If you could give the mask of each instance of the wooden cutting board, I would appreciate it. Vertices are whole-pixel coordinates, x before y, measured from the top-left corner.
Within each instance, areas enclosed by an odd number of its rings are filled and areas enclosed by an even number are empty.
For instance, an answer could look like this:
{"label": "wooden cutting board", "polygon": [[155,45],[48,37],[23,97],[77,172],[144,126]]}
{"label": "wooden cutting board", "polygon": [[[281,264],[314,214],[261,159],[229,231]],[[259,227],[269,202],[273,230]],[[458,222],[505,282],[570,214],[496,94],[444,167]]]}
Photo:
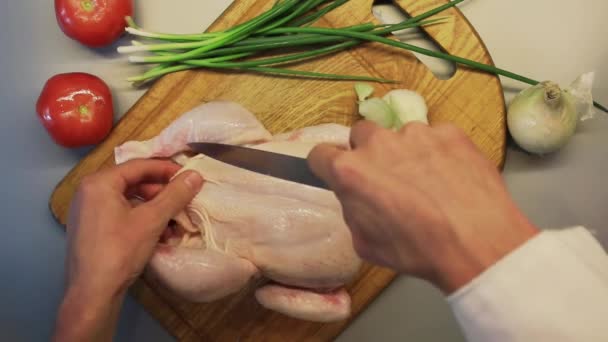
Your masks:
{"label": "wooden cutting board", "polygon": [[[150,139],[179,116],[200,103],[219,99],[236,101],[249,108],[273,134],[328,121],[351,125],[357,118],[356,99],[353,89],[354,82],[293,79],[242,73],[224,73],[208,71],[189,71],[170,75],[158,80],[119,122],[108,139],[89,154],[59,183],[50,200],[50,207],[59,224],[65,224],[69,204],[75,189],[82,177],[101,168],[113,165],[113,148],[129,140]],[[394,88],[408,88],[420,92],[428,101],[431,124],[450,122],[463,128],[485,155],[501,167],[504,161],[506,134],[504,100],[499,78],[460,67],[450,80],[439,80],[410,53],[376,44],[369,44],[350,51],[294,66],[299,69],[330,73],[368,75],[398,80],[399,84],[375,84],[377,97]],[[325,341],[334,339],[395,277],[391,271],[366,265],[357,279],[347,287],[353,298],[353,314],[350,320],[331,324],[318,324],[291,319],[264,309],[255,302],[252,293],[253,285],[237,294],[211,304],[193,304],[179,299],[143,279],[137,282],[130,293],[176,338],[183,341],[243,341]],[[427,28],[427,33],[447,52],[486,63],[492,63],[489,53],[470,24],[456,8],[440,14],[453,16],[448,23]],[[352,0],[341,8],[328,14],[319,26],[341,27],[375,20],[371,13],[373,0]],[[224,29],[250,18],[269,8],[275,0],[237,0],[213,25],[210,30]],[[400,0],[395,2],[412,16],[448,2],[446,0]]]}

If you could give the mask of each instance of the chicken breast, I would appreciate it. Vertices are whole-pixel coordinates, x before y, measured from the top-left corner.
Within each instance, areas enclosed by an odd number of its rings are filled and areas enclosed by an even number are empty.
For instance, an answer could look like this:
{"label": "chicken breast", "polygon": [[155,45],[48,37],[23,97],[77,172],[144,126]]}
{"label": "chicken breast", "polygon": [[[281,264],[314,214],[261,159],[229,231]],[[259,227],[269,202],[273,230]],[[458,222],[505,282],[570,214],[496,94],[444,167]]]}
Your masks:
{"label": "chicken breast", "polygon": [[189,142],[213,142],[244,145],[259,149],[305,158],[316,144],[327,142],[348,147],[350,128],[341,125],[327,124],[305,128],[272,137],[252,113],[236,103],[219,101],[204,104],[183,115],[152,140],[140,142],[128,142],[116,148],[115,155],[117,164],[131,159],[158,157],[172,158],[183,166],[180,172],[193,169],[205,178],[204,186],[187,208],[166,231],[147,269],[147,274],[165,287],[187,300],[198,302],[209,302],[239,291],[254,277],[266,277],[272,283],[257,290],[256,298],[265,307],[299,319],[324,322],[346,319],[350,313],[350,297],[343,288],[358,272],[361,262],[353,249],[351,235],[343,219],[340,203],[332,192],[271,177],[232,166],[203,155],[186,156]]}

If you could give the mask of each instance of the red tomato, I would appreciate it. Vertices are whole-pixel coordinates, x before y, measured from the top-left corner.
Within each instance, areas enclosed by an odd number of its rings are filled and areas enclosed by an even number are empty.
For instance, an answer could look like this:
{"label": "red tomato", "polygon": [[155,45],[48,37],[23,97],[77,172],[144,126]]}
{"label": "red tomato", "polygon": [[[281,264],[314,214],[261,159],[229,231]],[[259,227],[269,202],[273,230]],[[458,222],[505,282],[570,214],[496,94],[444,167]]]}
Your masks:
{"label": "red tomato", "polygon": [[133,10],[133,5],[132,0],[55,0],[55,9],[56,15],[59,25],[64,33],[69,37],[78,41],[90,47],[100,47],[109,45],[119,38],[124,31],[126,25],[125,16],[132,16]]}
{"label": "red tomato", "polygon": [[53,76],[47,81],[38,99],[36,106],[38,117],[54,141],[61,146],[73,148],[98,144],[107,136],[113,125],[113,102],[111,92],[107,85],[98,77],[84,73],[66,73]]}

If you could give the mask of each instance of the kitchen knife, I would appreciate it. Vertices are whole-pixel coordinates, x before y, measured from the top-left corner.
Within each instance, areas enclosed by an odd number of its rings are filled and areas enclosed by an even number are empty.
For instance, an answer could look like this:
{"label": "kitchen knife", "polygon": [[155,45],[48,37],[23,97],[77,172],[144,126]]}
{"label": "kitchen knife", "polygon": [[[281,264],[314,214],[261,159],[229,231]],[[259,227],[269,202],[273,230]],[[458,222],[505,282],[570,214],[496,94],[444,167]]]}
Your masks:
{"label": "kitchen knife", "polygon": [[246,147],[213,143],[191,143],[187,145],[195,152],[199,153],[228,164],[262,174],[306,185],[329,190],[328,186],[312,172],[308,166],[306,159],[291,156],[277,153],[259,150]]}

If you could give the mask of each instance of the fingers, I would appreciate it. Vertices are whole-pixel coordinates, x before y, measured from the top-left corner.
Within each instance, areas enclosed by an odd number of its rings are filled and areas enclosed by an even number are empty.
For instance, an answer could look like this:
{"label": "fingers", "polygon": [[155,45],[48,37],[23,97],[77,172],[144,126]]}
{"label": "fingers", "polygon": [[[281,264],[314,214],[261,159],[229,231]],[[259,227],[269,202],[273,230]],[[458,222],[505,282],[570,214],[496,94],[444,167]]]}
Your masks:
{"label": "fingers", "polygon": [[196,194],[201,190],[203,183],[203,178],[197,172],[191,171],[187,171],[176,177],[168,184],[151,200],[145,204],[135,209],[137,216],[151,218],[159,222],[154,222],[149,225],[152,227],[160,227],[164,229],[164,225],[186,207],[188,203],[192,201]]}
{"label": "fingers", "polygon": [[335,162],[339,156],[347,152],[331,144],[319,144],[312,149],[308,157],[308,163],[313,173],[327,183],[330,187],[335,188],[336,184],[336,176],[334,171]]}
{"label": "fingers", "polygon": [[316,146],[310,153],[308,157],[309,166],[314,173],[323,180],[336,192],[345,191],[360,181],[368,170],[366,166],[358,162],[359,158],[354,157],[360,153],[357,148],[370,144],[374,144],[374,146],[383,146],[386,141],[393,138],[394,133],[388,130],[384,129],[372,122],[367,120],[361,120],[355,124],[351,130],[350,144],[353,150],[347,151],[328,144],[321,144]]}
{"label": "fingers", "polygon": [[353,149],[367,144],[369,143],[369,139],[376,131],[381,129],[381,127],[371,121],[367,120],[361,120],[354,124],[351,130],[350,141],[351,146]]}
{"label": "fingers", "polygon": [[414,122],[409,122],[404,125],[398,132],[399,134],[404,135],[418,137],[422,135],[426,136],[430,132],[435,130],[435,128],[424,123],[416,121],[412,121]]}
{"label": "fingers", "polygon": [[131,186],[137,185],[141,183],[165,183],[169,181],[181,167],[181,166],[170,161],[156,160],[134,160],[121,164],[114,168],[105,171],[111,180],[112,184],[119,188],[119,190],[124,191]]}
{"label": "fingers", "polygon": [[[338,185],[343,183],[341,176],[337,170],[341,169],[338,161],[340,157],[349,152],[329,144],[319,144],[313,148],[308,157],[308,162],[309,166],[314,173],[328,184],[332,189],[337,190]],[[380,126],[368,120],[360,120],[351,128],[350,144],[353,149],[367,144],[369,139],[376,131],[381,130]]]}
{"label": "fingers", "polygon": [[137,197],[146,201],[150,200],[156,196],[167,184],[149,183],[140,184],[130,188],[126,195],[128,198]]}

